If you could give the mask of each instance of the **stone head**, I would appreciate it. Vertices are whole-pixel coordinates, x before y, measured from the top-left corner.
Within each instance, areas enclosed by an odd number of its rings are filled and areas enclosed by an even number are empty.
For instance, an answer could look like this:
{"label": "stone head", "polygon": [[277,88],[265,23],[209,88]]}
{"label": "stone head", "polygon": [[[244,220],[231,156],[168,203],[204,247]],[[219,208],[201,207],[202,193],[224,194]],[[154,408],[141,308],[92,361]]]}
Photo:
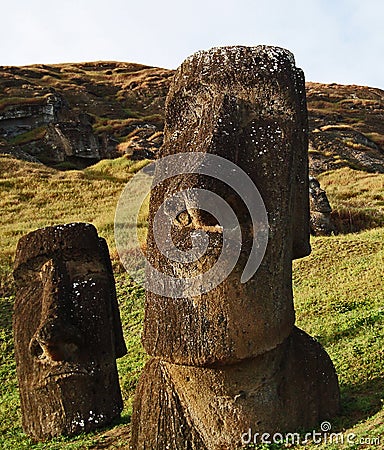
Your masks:
{"label": "stone head", "polygon": [[[195,189],[212,192],[227,203],[238,220],[241,237],[240,256],[235,258],[230,253],[225,259],[236,264],[220,284],[213,277],[213,289],[192,295],[182,291],[178,298],[170,288],[168,296],[148,291],[144,323],[143,342],[148,353],[174,363],[204,365],[231,363],[256,356],[274,348],[290,335],[295,321],[292,288],[292,260],[306,256],[310,253],[308,175],[308,127],[304,76],[289,51],[274,47],[236,47],[213,48],[196,53],[183,62],[175,73],[166,99],[164,141],[156,167],[154,180],[165,179],[152,189],[149,212],[147,247],[148,260],[157,271],[178,279],[197,279],[198,275],[217,267],[222,247],[226,249],[220,221],[207,214],[201,202],[187,196]],[[205,234],[208,243],[203,257],[196,258],[196,263],[180,264],[161,251],[157,243],[160,226],[155,229],[153,225],[163,204],[180,193],[184,195],[185,211],[174,220],[170,242],[187,253],[193,246],[193,240],[188,237]],[[249,210],[256,202],[256,194],[240,195],[232,180],[245,183],[245,177],[235,169],[224,182],[217,174],[222,173],[224,165],[220,162],[208,177],[201,168],[195,169],[200,154],[219,156],[244,171],[264,201],[267,222],[254,220]],[[256,271],[246,281],[242,279],[260,229],[267,230],[268,244]],[[175,173],[175,168],[158,162],[169,156],[178,156],[186,168],[179,175],[166,178],[164,174]],[[147,272],[147,280],[156,280],[156,272]],[[182,155],[195,155],[187,165]],[[203,159],[200,168],[209,165]],[[229,225],[227,229],[235,229],[237,225]],[[264,247],[258,241],[254,247]]]}
{"label": "stone head", "polygon": [[122,402],[115,360],[126,353],[116,296],[113,274],[106,242],[98,237],[96,229],[91,224],[75,223],[39,229],[21,238],[17,247],[14,272],[17,289],[13,320],[16,359],[22,410],[24,430],[38,440],[61,434],[74,434],[92,429],[108,423],[121,412]]}
{"label": "stone head", "polygon": [[313,177],[309,177],[309,187],[310,201],[311,211],[314,211],[322,213],[331,213],[332,209],[330,205],[325,191],[321,187],[319,181]]}

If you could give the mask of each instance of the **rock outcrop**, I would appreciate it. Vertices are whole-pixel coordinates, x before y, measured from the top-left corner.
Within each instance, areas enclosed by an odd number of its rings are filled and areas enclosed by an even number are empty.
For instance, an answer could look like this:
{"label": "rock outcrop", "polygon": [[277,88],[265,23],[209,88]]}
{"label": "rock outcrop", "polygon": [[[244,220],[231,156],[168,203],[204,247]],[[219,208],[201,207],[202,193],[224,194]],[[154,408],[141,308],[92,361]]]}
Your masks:
{"label": "rock outcrop", "polygon": [[[129,63],[107,62],[53,65],[39,65],[24,67],[0,67],[0,124],[0,136],[6,137],[7,145],[2,151],[8,151],[19,157],[29,154],[49,164],[64,160],[71,161],[80,167],[101,158],[124,155],[135,158],[155,158],[162,143],[164,104],[173,71]],[[384,94],[382,90],[368,87],[331,84],[306,83],[309,118],[309,159],[310,173],[315,176],[324,171],[346,166],[371,172],[384,172],[384,127],[382,118],[384,113]],[[54,127],[57,122],[55,108],[62,108],[61,104],[65,104],[67,112],[71,111],[70,117],[58,120],[64,124]]]}
{"label": "rock outcrop", "polygon": [[[332,362],[319,343],[294,326],[295,319],[292,294],[292,260],[309,254],[308,126],[303,72],[296,68],[292,53],[280,48],[260,46],[256,47],[225,47],[197,53],[186,60],[177,71],[167,97],[165,139],[156,168],[150,202],[147,248],[147,291],[143,337],[143,345],[152,358],[145,367],[138,385],[133,411],[131,448],[154,450],[230,450],[241,448],[241,436],[250,429],[259,434],[298,430],[314,426],[339,412],[339,392],[337,378]],[[257,196],[242,188],[249,182],[262,198],[256,215],[251,214]],[[236,243],[236,229],[240,234],[240,244]]]}
{"label": "rock outcrop", "polygon": [[24,105],[11,104],[6,105],[0,113],[0,132],[2,137],[7,139],[12,138],[23,133],[28,132],[38,127],[57,121],[57,113],[62,107],[61,100],[58,96],[50,94],[41,98],[37,97],[31,98]]}
{"label": "rock outcrop", "polygon": [[62,65],[40,65],[24,67],[0,67],[0,137],[7,145],[1,150],[23,158],[29,155],[49,165],[70,161],[74,166],[83,167],[103,158],[110,158],[126,154],[137,159],[152,158],[162,142],[163,112],[165,96],[172,71],[148,67],[137,64],[100,62]]}
{"label": "rock outcrop", "polygon": [[92,119],[88,114],[74,112],[69,106],[62,95],[52,93],[41,97],[25,98],[26,103],[8,104],[0,114],[0,136],[10,143],[10,152],[16,155],[21,151],[46,163],[62,162],[69,159],[89,159],[93,162],[109,156],[107,149],[102,140],[94,134],[92,126]]}

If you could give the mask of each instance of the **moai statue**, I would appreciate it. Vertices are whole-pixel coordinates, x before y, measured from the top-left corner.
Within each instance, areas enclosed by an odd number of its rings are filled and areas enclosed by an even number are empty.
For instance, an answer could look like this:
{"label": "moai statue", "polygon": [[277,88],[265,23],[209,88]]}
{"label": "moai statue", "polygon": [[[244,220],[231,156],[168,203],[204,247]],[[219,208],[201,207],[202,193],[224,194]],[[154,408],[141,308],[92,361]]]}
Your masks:
{"label": "moai statue", "polygon": [[74,223],[65,225],[43,228],[30,233],[21,238],[17,246],[14,271],[17,288],[13,322],[16,363],[21,403],[23,430],[35,440],[43,440],[60,435],[73,435],[92,430],[106,425],[119,415],[123,407],[115,358],[121,357],[126,353],[116,296],[114,279],[107,245],[104,239],[98,237],[96,229],[91,224]]}
{"label": "moai statue", "polygon": [[310,226],[311,234],[318,236],[330,235],[336,231],[331,221],[331,214],[332,210],[325,191],[321,187],[319,181],[313,177],[309,177],[310,219]]}
{"label": "moai statue", "polygon": [[[170,450],[233,450],[241,447],[243,441],[253,442],[256,434],[292,431],[316,426],[320,421],[337,413],[339,406],[339,391],[337,378],[332,362],[319,343],[294,326],[295,318],[292,290],[292,260],[309,255],[308,132],[304,76],[296,66],[292,53],[280,48],[259,46],[217,48],[192,55],[177,70],[167,97],[164,143],[156,170],[150,203],[147,257],[153,270],[147,268],[148,284],[156,287],[147,291],[143,339],[144,347],[152,358],[145,367],[137,389],[133,412],[131,449]],[[162,292],[157,285],[167,281],[163,278],[156,284],[156,271],[178,278],[193,278],[215,266],[221,252],[226,251],[225,229],[215,215],[203,207],[197,194],[199,189],[212,192],[226,201],[238,219],[242,242],[234,267],[220,283],[213,282],[213,289],[191,290]],[[253,253],[253,243],[263,224],[254,224],[249,212],[257,198],[239,194],[246,177],[251,179],[263,199],[266,211],[268,242],[256,271],[244,280],[244,272]],[[193,261],[187,256],[184,264],[165,249],[163,242],[173,242],[177,249],[187,254],[195,248],[195,240],[203,231],[206,237],[205,253]],[[238,167],[224,183],[220,178],[221,162],[216,165],[216,176],[206,170],[211,155],[224,158]],[[173,219],[171,226],[156,217],[161,209]],[[166,161],[170,155],[180,155],[180,168],[172,158],[168,167]],[[232,180],[240,180],[239,190],[233,189]],[[167,240],[161,233],[170,228],[170,236]],[[229,225],[231,237],[237,226]]]}

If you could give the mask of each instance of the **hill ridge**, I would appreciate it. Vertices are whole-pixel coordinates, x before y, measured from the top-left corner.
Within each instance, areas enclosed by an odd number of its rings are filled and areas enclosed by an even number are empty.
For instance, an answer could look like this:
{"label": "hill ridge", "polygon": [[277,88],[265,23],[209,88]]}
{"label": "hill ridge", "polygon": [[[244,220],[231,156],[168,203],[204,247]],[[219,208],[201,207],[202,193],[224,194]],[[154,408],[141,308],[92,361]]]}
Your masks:
{"label": "hill ridge", "polygon": [[[132,159],[154,158],[162,143],[162,134],[164,123],[164,106],[169,84],[174,71],[130,62],[108,61],[56,64],[36,64],[25,66],[0,66],[0,152],[10,153],[17,157],[41,162],[59,168],[81,168],[105,158],[113,158],[125,154]],[[346,166],[361,170],[384,173],[384,90],[367,86],[316,83],[307,81],[306,85],[309,119],[309,148],[310,170],[313,175]]]}

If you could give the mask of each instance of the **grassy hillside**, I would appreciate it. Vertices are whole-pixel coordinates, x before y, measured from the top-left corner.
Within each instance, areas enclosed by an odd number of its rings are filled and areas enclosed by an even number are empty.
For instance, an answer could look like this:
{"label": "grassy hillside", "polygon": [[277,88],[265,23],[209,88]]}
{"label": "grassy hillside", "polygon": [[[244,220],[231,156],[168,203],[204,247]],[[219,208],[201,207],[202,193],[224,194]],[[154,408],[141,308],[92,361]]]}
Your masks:
{"label": "grassy hillside", "polygon": [[[51,147],[57,147],[48,125],[35,117],[27,127],[25,121],[30,108],[45,105],[53,95],[60,99],[54,123],[72,127],[74,122],[86,120],[92,132],[106,156],[113,156],[148,149],[155,155],[162,142],[165,99],[174,71],[126,62],[99,61],[73,64],[37,65],[22,67],[0,67],[0,149],[24,157],[29,154],[52,166],[60,165],[61,161]],[[384,153],[384,91],[376,88],[348,85],[307,83],[306,87],[309,119],[310,157],[311,172],[316,175],[326,170],[335,169],[346,166],[358,169],[384,173],[383,157]],[[76,158],[67,151],[62,156],[68,166],[81,168],[90,163],[86,158]],[[81,138],[74,147],[83,145]],[[24,124],[20,128],[20,117]],[[17,111],[17,115],[12,115],[12,111]]]}
{"label": "grassy hillside", "polygon": [[[169,70],[122,62],[92,62],[88,63],[49,65],[36,65],[24,67],[0,67],[0,144],[5,152],[23,156],[32,155],[45,164],[58,167],[82,168],[99,159],[121,155],[126,152],[132,154],[135,149],[157,149],[162,140],[164,101],[173,72]],[[85,140],[80,135],[92,136],[91,143],[96,139],[101,156],[92,151],[92,160],[82,157],[68,149],[68,138],[76,151],[80,151]],[[52,123],[59,124],[62,130],[77,128],[78,132],[66,134],[66,140],[61,142],[52,130]],[[41,111],[50,102],[55,105],[51,111],[54,117],[47,118]]]}
{"label": "grassy hillside", "polygon": [[[140,344],[144,291],[130,281],[118,262],[113,237],[114,212],[119,194],[134,172],[141,168],[145,162],[133,162],[123,157],[113,160],[105,160],[84,170],[60,172],[37,164],[24,162],[2,156],[0,160],[1,213],[0,220],[0,322],[1,326],[0,407],[0,449],[51,449],[127,448],[132,397],[137,380],[146,357]],[[121,420],[107,430],[70,439],[64,438],[41,444],[33,444],[22,432],[14,361],[11,323],[13,302],[15,293],[11,275],[15,246],[22,235],[39,227],[72,221],[90,221],[97,227],[99,234],[107,239],[111,251],[128,354],[118,361],[119,371],[125,406]],[[384,334],[383,325],[384,307],[383,284],[384,254],[384,229],[382,220],[384,203],[384,174],[369,174],[346,168],[322,174],[320,178],[336,214],[343,218],[343,211],[348,210],[351,217],[367,218],[367,230],[359,233],[326,237],[312,238],[312,255],[294,263],[294,288],[298,325],[320,341],[332,357],[338,373],[342,392],[342,414],[332,422],[332,431],[352,432],[366,442],[380,435],[384,444],[384,413],[383,409],[384,387]],[[343,445],[313,445],[306,445],[306,449],[331,448],[343,448]],[[354,448],[373,448],[365,444]],[[272,448],[286,448],[275,444]]]}

